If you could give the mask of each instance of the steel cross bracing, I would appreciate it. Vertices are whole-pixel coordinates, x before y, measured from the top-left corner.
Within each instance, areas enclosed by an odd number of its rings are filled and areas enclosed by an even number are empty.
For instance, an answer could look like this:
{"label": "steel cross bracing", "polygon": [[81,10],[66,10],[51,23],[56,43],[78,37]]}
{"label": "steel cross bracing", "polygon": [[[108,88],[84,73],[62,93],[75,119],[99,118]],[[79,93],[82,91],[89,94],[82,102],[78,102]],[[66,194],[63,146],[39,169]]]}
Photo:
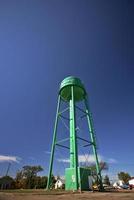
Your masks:
{"label": "steel cross bracing", "polygon": [[[68,131],[69,130],[69,126],[66,124],[64,120],[70,121],[70,119],[64,116],[63,117],[63,113],[64,113],[69,110],[69,107],[66,108],[60,112],[59,111],[58,115],[60,118],[62,122],[65,127],[65,129],[66,127]],[[76,133],[76,138],[80,140],[84,141],[89,144],[82,145],[84,146],[82,147],[87,147],[93,145],[94,145],[94,143],[78,136],[77,135]],[[70,149],[70,148],[64,145],[59,144],[61,143],[69,140],[71,138],[66,138],[62,140],[56,142],[55,145],[59,146],[60,147],[67,148],[65,149]],[[78,117],[77,121],[87,116],[87,113],[82,109],[75,105],[75,109],[76,108],[82,112],[86,114],[79,116],[79,119]],[[76,127],[76,132],[79,128],[80,127]]]}
{"label": "steel cross bracing", "polygon": [[[92,115],[89,108],[88,104],[87,95],[83,86],[81,84],[79,88],[79,81],[78,83],[77,94],[76,92],[74,86],[74,85],[69,86],[67,81],[67,86],[65,89],[65,91],[67,87],[68,87],[70,92],[70,93],[64,96],[64,92],[62,93],[63,89],[64,89],[64,84],[60,89],[60,91],[58,99],[57,109],[55,122],[53,138],[51,153],[50,160],[49,172],[48,176],[47,189],[50,189],[52,172],[53,162],[55,147],[57,146],[65,148],[70,150],[70,168],[74,168],[75,170],[74,174],[75,176],[75,182],[74,189],[77,190],[78,188],[78,170],[77,172],[78,164],[78,159],[77,144],[77,140],[81,140],[86,143],[83,147],[92,146],[93,153],[95,157],[96,165],[96,169],[100,183],[101,187],[102,185],[102,181],[100,168],[97,154],[96,143],[96,138],[93,123]],[[89,141],[84,138],[78,136],[77,132],[79,129],[79,127],[76,127],[76,122],[77,124],[78,120],[82,119],[85,117],[87,118],[88,128],[90,135],[90,137],[91,141]],[[57,129],[59,121],[60,120],[64,125],[67,130],[70,131],[70,138],[67,138],[57,141]],[[65,97],[67,101],[69,105],[69,106],[61,111],[60,110],[60,106],[61,102]],[[84,102],[84,110],[77,106],[76,103],[76,97],[77,99]],[[76,110],[80,110],[83,114],[76,119]],[[70,147],[61,144],[66,141],[67,141],[70,140]],[[83,99],[80,98],[76,94],[82,95],[81,90],[82,89],[85,93],[86,94],[82,96]],[[63,115],[63,114],[68,111],[69,111],[69,118]],[[69,126],[65,121],[65,120],[69,122]]]}
{"label": "steel cross bracing", "polygon": [[[69,130],[69,126],[66,124],[64,120],[70,121],[71,119],[68,118],[62,115],[63,113],[69,110],[69,106],[60,112],[58,114],[59,117],[67,130]],[[78,136],[77,135],[76,133],[76,138],[83,141],[87,142],[88,144],[83,145],[83,147],[87,147],[93,145],[94,145],[96,144],[92,142]],[[55,146],[56,145],[60,147],[67,148],[65,149],[70,149],[70,148],[64,145],[58,144],[69,140],[71,138],[65,138],[65,139],[55,142]],[[75,105],[75,109],[76,108],[82,112],[86,114],[80,116],[77,120],[77,121],[87,116],[88,115],[84,110],[79,107]],[[78,127],[76,127],[76,132],[77,130],[78,129],[80,128]],[[90,117],[92,116],[90,112]],[[93,124],[93,121],[92,122]]]}

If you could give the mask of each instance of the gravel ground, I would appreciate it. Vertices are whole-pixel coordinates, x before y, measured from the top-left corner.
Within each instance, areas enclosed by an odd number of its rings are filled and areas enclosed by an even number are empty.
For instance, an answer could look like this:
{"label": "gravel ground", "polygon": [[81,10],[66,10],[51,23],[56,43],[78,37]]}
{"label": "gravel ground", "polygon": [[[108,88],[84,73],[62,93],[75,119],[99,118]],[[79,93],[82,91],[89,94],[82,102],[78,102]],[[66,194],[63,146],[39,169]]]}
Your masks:
{"label": "gravel ground", "polygon": [[54,194],[42,192],[28,192],[30,193],[24,192],[0,192],[0,200],[63,200],[61,199],[68,200],[76,200],[74,199],[81,200],[118,200],[134,200],[134,191],[128,191],[124,192],[124,191],[122,192],[100,192],[102,193],[97,192],[91,193],[93,192],[74,193],[69,193],[59,192]]}

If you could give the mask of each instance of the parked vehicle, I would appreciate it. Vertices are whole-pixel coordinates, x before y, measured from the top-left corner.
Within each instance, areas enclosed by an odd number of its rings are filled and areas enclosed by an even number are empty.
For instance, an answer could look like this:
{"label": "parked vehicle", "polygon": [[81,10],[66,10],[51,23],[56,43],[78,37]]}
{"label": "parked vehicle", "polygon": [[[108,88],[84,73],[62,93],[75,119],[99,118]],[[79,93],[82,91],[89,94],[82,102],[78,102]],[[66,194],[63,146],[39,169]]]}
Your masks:
{"label": "parked vehicle", "polygon": [[125,184],[124,181],[120,180],[118,181],[116,181],[113,185],[114,188],[117,189],[130,189],[130,188],[129,184]]}

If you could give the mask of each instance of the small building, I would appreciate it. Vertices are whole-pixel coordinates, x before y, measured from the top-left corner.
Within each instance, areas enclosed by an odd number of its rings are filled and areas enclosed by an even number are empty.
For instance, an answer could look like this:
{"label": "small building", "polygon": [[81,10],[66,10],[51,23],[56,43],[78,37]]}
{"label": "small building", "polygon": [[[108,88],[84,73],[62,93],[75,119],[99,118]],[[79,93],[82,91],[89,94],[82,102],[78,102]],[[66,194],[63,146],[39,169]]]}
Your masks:
{"label": "small building", "polygon": [[129,189],[129,185],[125,184],[123,180],[119,180],[117,181],[113,184],[113,186],[114,188],[119,189]]}
{"label": "small building", "polygon": [[124,181],[123,180],[120,180],[116,181],[113,185],[113,187],[118,189],[122,189],[123,184],[124,186]]}
{"label": "small building", "polygon": [[65,187],[65,180],[59,178],[59,180],[58,178],[55,184],[55,189],[64,189]]}
{"label": "small building", "polygon": [[[85,191],[83,190],[88,190],[92,188],[92,182],[93,182],[91,178],[91,170],[87,168],[79,167],[78,168],[78,180],[79,186],[78,186],[80,190]],[[65,190],[75,190],[75,181],[76,183],[75,176],[75,168],[66,168],[65,171]]]}
{"label": "small building", "polygon": [[127,182],[129,182],[129,186],[130,184],[134,189],[134,177],[130,177],[132,178]]}

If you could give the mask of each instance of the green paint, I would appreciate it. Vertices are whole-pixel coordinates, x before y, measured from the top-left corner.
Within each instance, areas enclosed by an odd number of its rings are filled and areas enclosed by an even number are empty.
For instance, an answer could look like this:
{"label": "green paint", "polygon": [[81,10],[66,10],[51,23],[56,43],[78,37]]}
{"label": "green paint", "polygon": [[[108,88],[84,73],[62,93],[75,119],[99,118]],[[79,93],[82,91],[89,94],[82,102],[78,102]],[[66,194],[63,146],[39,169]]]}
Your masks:
{"label": "green paint", "polygon": [[72,96],[72,92],[71,88],[73,85],[73,90],[74,90],[73,94],[75,99],[75,102],[78,101],[84,100],[83,99],[86,94],[86,92],[84,86],[81,81],[81,80],[75,77],[71,76],[66,78],[61,82],[59,94],[61,95],[62,100],[70,102],[69,101],[71,100]]}
{"label": "green paint", "polygon": [[74,180],[75,178],[74,185],[74,190],[77,190],[78,188],[78,173],[77,169],[78,165],[77,147],[76,131],[75,120],[75,106],[74,91],[74,86],[71,86],[71,90],[72,94],[71,93],[70,108],[70,168],[74,168]]}
{"label": "green paint", "polygon": [[54,130],[53,139],[51,153],[50,162],[49,171],[47,185],[47,189],[50,189],[52,182],[51,184],[52,171],[53,163],[54,155],[56,140],[57,133],[58,119],[59,115],[60,103],[60,95],[58,98],[58,102],[56,116]]}
{"label": "green paint", "polygon": [[89,129],[91,139],[93,151],[95,157],[96,165],[96,169],[99,180],[101,190],[103,190],[103,186],[102,181],[101,172],[98,158],[97,153],[96,145],[96,141],[94,131],[92,119],[90,110],[89,109],[87,98],[85,100],[85,104],[86,108],[87,118]]}
{"label": "green paint", "polygon": [[[83,108],[84,109],[78,108],[83,111],[87,117],[87,121],[88,123],[91,142],[96,163],[96,168],[101,187],[102,189],[102,180],[100,168],[97,154],[95,137],[92,120],[90,111],[88,105],[87,98],[87,94],[83,84],[82,83],[80,79],[71,76],[64,79],[61,83],[59,93],[59,94],[56,117],[54,131],[52,147],[51,151],[50,164],[48,178],[47,189],[50,189],[51,185],[51,180],[53,164],[54,154],[56,144],[59,145],[58,144],[63,142],[67,140],[67,138],[64,139],[59,141],[60,142],[56,141],[57,131],[58,122],[58,118],[61,117],[63,113],[69,110],[70,136],[70,168],[66,169],[66,173],[65,177],[66,181],[66,187],[65,185],[66,190],[79,190],[77,189],[86,190],[88,187],[88,175],[90,175],[91,174],[89,169],[84,169],[78,166],[78,157],[77,144],[76,123],[76,111],[77,105],[76,107],[77,102],[82,101],[84,101],[85,106],[86,110]],[[61,100],[63,103],[66,102],[69,104],[67,108],[62,111],[60,111],[60,104]],[[58,146],[64,147],[66,147],[64,145],[60,145]]]}
{"label": "green paint", "polygon": [[[89,190],[88,177],[89,176],[91,175],[91,170],[89,169],[84,168],[80,167],[77,168],[78,174],[78,189],[83,190]],[[65,178],[66,176],[65,183],[65,190],[75,190],[74,186],[75,180],[75,168],[66,168],[65,173]]]}

